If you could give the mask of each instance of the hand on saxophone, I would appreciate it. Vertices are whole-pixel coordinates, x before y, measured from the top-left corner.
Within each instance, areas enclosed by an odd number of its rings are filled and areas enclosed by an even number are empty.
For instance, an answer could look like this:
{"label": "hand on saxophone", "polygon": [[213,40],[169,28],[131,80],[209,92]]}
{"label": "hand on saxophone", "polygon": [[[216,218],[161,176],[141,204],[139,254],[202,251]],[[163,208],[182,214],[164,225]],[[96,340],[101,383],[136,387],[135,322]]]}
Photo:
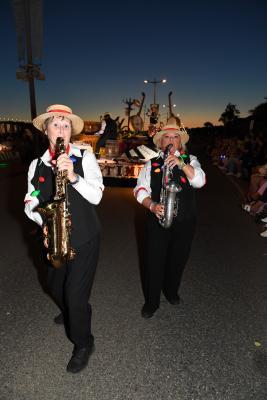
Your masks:
{"label": "hand on saxophone", "polygon": [[62,171],[65,170],[67,171],[67,177],[70,182],[74,182],[77,178],[76,174],[74,172],[73,162],[72,161],[66,153],[62,153],[58,158],[56,162],[56,165],[58,169],[58,171]]}
{"label": "hand on saxophone", "polygon": [[158,219],[164,216],[164,205],[160,203],[153,203],[152,207],[150,208],[151,212],[155,214]]}
{"label": "hand on saxophone", "polygon": [[172,168],[176,165],[180,168],[180,167],[185,164],[184,163],[182,159],[174,155],[171,154],[166,158],[165,163],[169,166],[167,167]]}
{"label": "hand on saxophone", "polygon": [[48,248],[48,230],[47,225],[44,225],[43,228],[43,239],[44,237],[43,242],[45,247]]}

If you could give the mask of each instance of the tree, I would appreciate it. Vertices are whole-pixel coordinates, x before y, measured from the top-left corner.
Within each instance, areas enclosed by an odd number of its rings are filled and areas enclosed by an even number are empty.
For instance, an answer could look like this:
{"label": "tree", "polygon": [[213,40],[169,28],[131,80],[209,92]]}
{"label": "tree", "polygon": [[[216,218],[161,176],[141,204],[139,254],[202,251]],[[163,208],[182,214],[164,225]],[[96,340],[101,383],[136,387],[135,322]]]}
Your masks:
{"label": "tree", "polygon": [[265,120],[267,123],[267,101],[265,102],[260,104],[253,109],[248,111],[255,119]]}
{"label": "tree", "polygon": [[212,128],[215,126],[210,122],[208,121],[204,123],[204,127],[207,128]]}
{"label": "tree", "polygon": [[251,115],[250,119],[251,118],[253,122],[252,127],[253,125],[253,132],[259,132],[263,133],[267,136],[267,101],[265,102],[260,104],[253,109],[248,111]]}
{"label": "tree", "polygon": [[221,115],[218,121],[222,122],[225,125],[234,121],[237,120],[240,114],[240,112],[234,104],[228,103],[225,110]]}

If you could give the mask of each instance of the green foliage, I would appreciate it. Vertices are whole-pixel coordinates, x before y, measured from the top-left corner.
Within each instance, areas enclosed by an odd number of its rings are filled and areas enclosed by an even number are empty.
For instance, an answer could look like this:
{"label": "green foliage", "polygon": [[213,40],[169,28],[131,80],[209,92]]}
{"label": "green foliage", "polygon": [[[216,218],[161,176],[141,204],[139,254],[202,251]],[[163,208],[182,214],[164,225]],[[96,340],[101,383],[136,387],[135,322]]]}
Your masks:
{"label": "green foliage", "polygon": [[267,102],[265,102],[260,104],[253,109],[249,111],[255,119],[259,119],[267,122]]}
{"label": "green foliage", "polygon": [[230,103],[228,103],[225,110],[221,115],[218,121],[222,122],[225,126],[226,125],[234,121],[239,117],[240,113],[240,112],[234,104]]}
{"label": "green foliage", "polygon": [[208,121],[204,123],[204,127],[207,128],[212,128],[215,126],[210,122]]}

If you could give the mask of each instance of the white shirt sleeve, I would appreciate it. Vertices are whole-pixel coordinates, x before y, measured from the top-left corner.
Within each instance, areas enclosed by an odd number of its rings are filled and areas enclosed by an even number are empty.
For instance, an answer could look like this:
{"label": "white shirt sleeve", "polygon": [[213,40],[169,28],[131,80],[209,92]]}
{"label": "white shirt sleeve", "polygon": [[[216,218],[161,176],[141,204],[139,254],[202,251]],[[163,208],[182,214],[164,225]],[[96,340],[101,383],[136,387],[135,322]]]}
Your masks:
{"label": "white shirt sleeve", "polygon": [[102,198],[104,187],[103,183],[103,179],[101,171],[94,154],[85,150],[83,157],[82,164],[84,174],[84,178],[79,177],[79,181],[75,184],[73,186],[80,194],[82,196],[89,202],[95,205],[99,204]]}
{"label": "white shirt sleeve", "polygon": [[38,160],[39,159],[34,159],[31,163],[29,167],[28,174],[28,186],[27,193],[24,200],[25,206],[24,211],[28,217],[29,218],[40,226],[42,226],[43,222],[43,220],[39,212],[33,210],[38,206],[39,202],[39,201],[37,196],[33,196],[31,195],[35,190],[34,186],[32,185],[31,181],[34,175]]}
{"label": "white shirt sleeve", "polygon": [[99,131],[94,134],[98,135],[102,135],[104,132],[106,126],[106,122],[104,119],[101,123],[101,127]]}
{"label": "white shirt sleeve", "polygon": [[143,200],[147,197],[151,197],[151,189],[150,185],[151,179],[151,161],[148,161],[141,170],[137,179],[137,184],[133,191],[136,198],[138,202],[142,204]]}
{"label": "white shirt sleeve", "polygon": [[[142,204],[143,200],[147,197],[151,197],[151,161],[148,161],[141,170],[137,179],[137,184],[134,189],[134,194],[138,202]],[[190,185],[195,188],[200,188],[205,185],[206,181],[206,176],[196,156],[190,155],[190,164],[194,169],[195,174],[193,180],[188,178]]]}
{"label": "white shirt sleeve", "polygon": [[191,179],[188,178],[188,180],[192,187],[196,188],[200,188],[204,186],[206,182],[206,176],[203,170],[202,169],[200,164],[196,156],[190,155],[190,164],[194,169],[195,174],[193,178]]}

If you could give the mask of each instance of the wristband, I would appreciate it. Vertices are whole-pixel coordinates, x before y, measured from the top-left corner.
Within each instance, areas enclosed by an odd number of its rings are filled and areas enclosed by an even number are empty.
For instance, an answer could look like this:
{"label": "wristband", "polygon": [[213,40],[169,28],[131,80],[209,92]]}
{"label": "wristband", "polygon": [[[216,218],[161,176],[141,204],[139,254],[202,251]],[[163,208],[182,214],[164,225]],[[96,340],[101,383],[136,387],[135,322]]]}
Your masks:
{"label": "wristband", "polygon": [[179,156],[178,158],[179,162],[178,167],[181,171],[186,165],[182,157]]}
{"label": "wristband", "polygon": [[71,185],[74,185],[79,182],[80,178],[80,177],[77,173],[76,175],[76,180],[74,182],[70,182]]}
{"label": "wristband", "polygon": [[151,202],[149,208],[150,211],[153,212],[152,209],[153,207],[156,203],[152,201]]}

